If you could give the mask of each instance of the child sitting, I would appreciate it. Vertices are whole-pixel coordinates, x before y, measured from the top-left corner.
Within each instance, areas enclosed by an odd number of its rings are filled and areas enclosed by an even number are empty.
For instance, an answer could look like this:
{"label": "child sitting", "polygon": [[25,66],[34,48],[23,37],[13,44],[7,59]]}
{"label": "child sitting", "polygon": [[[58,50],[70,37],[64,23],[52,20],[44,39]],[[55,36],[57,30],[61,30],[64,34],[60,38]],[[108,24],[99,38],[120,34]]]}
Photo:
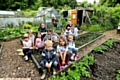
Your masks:
{"label": "child sitting", "polygon": [[[30,39],[29,40],[29,35],[28,34],[24,34],[23,39],[24,37],[23,44],[23,49],[24,57],[26,61],[29,59],[30,56],[31,58],[31,54],[33,53],[32,47],[32,43]],[[28,54],[27,55],[27,53],[28,53]]]}
{"label": "child sitting", "polygon": [[52,35],[51,40],[54,42],[58,42],[59,38],[59,36],[53,29],[52,32],[51,37]]}
{"label": "child sitting", "polygon": [[52,32],[51,37],[52,35],[51,39],[53,43],[53,46],[56,50],[58,43],[59,39],[59,35],[56,33],[55,32],[53,29]]}
{"label": "child sitting", "polygon": [[44,42],[42,36],[40,32],[37,32],[35,38],[34,42],[35,40],[35,48],[37,51],[44,48]]}
{"label": "child sitting", "polygon": [[77,55],[78,57],[77,53],[78,55],[78,48],[75,48],[75,44],[74,40],[75,42],[75,37],[71,34],[69,34],[67,38],[68,42],[68,51],[72,53],[71,60],[77,60]]}
{"label": "child sitting", "polygon": [[77,27],[74,26],[76,25],[72,25],[71,30],[73,35],[76,37],[78,36],[78,31]]}
{"label": "child sitting", "polygon": [[43,40],[46,41],[47,40],[51,40],[51,36],[52,38],[51,34],[51,30],[48,30],[46,35],[45,36]]}
{"label": "child sitting", "polygon": [[60,37],[61,36],[66,37],[65,29],[62,29]]}
{"label": "child sitting", "polygon": [[71,55],[68,51],[67,41],[65,37],[61,36],[59,40],[59,45],[57,47],[57,54],[58,52],[57,56],[58,62],[59,70],[62,70],[63,67],[67,67],[65,66],[70,64],[70,57]]}
{"label": "child sitting", "polygon": [[42,53],[42,60],[40,64],[41,66],[41,70],[42,68],[43,73],[41,77],[41,79],[44,79],[46,75],[47,71],[46,72],[46,67],[49,71],[52,67],[53,71],[53,75],[54,74],[56,73],[55,68],[56,66],[57,68],[57,63],[58,65],[56,58],[56,52],[54,48],[52,46],[52,41],[50,40],[46,40],[45,43],[45,48]]}
{"label": "child sitting", "polygon": [[29,30],[28,34],[29,36],[30,41],[31,39],[32,45],[33,47],[34,45],[34,39],[35,37],[32,30]]}
{"label": "child sitting", "polygon": [[69,24],[66,28],[65,34],[66,38],[69,34],[73,34],[72,33],[70,25]]}

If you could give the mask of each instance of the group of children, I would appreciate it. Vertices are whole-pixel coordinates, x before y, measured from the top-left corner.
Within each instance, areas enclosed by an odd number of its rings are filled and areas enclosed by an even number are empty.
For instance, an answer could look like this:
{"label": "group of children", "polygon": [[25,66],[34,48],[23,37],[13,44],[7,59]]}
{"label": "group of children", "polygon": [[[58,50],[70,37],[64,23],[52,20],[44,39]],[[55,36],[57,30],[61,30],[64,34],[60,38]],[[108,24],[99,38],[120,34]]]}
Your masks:
{"label": "group of children", "polygon": [[[51,69],[53,70],[53,74],[54,74],[57,72],[55,71],[58,66],[59,71],[60,70],[61,70],[67,66],[68,65],[70,65],[71,61],[77,60],[78,54],[77,56],[78,50],[75,46],[75,37],[79,36],[78,35],[78,32],[77,27],[76,29],[74,25],[70,26],[69,24],[67,25],[65,30],[62,29],[62,31],[61,35],[58,35],[54,30],[50,31],[52,30],[47,30],[46,34],[44,36],[43,32],[38,31],[34,37],[34,35],[31,29],[28,34],[24,34],[23,39],[24,37],[23,44],[23,51],[25,60],[28,60],[32,53],[33,53],[33,49],[38,50],[42,48],[42,53],[40,54],[42,59],[40,63],[41,68],[43,72],[43,76],[42,74],[41,79],[44,79],[46,75],[47,71],[47,70],[51,70]],[[55,49],[54,44],[58,44],[57,45]]]}

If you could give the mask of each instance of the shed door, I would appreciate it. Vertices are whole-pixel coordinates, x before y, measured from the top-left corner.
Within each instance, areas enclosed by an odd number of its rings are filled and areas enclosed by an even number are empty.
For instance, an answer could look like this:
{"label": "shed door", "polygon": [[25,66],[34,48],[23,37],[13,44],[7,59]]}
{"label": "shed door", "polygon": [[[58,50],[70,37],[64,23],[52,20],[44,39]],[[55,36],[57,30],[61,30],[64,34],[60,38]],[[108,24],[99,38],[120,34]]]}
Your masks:
{"label": "shed door", "polygon": [[77,24],[77,10],[72,10],[72,24]]}

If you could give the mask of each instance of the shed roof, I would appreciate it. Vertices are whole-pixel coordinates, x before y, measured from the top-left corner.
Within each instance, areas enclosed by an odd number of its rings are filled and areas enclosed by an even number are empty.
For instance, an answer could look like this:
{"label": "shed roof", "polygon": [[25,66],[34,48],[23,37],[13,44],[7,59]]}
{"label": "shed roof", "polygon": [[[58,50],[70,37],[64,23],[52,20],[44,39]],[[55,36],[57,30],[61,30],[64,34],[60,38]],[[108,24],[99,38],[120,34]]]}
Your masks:
{"label": "shed roof", "polygon": [[[55,17],[61,14],[55,9],[53,7],[51,8],[44,7],[44,9],[40,9],[40,12],[39,10],[36,17],[49,16],[50,16],[50,14],[55,16]],[[53,16],[52,15],[52,17],[53,17]]]}
{"label": "shed roof", "polygon": [[12,11],[0,11],[0,15],[14,15],[16,14]]}

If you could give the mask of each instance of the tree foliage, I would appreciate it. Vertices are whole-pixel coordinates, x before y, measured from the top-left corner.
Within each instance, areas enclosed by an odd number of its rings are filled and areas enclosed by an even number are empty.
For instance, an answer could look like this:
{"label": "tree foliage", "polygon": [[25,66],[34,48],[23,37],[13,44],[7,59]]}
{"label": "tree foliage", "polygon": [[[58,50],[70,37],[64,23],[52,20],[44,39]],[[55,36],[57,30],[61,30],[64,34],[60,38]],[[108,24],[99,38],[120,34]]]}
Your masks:
{"label": "tree foliage", "polygon": [[0,0],[0,10],[12,10],[23,9],[21,10],[29,9],[33,9],[37,10],[40,6],[47,7],[48,7],[60,8],[60,6],[63,7],[65,5],[72,7],[70,8],[75,8],[76,5],[76,3],[77,5],[76,0],[71,0],[73,1],[69,0]]}
{"label": "tree foliage", "polygon": [[118,0],[100,0],[100,4],[103,5],[110,7],[114,7],[118,4],[120,4],[120,1]]}

